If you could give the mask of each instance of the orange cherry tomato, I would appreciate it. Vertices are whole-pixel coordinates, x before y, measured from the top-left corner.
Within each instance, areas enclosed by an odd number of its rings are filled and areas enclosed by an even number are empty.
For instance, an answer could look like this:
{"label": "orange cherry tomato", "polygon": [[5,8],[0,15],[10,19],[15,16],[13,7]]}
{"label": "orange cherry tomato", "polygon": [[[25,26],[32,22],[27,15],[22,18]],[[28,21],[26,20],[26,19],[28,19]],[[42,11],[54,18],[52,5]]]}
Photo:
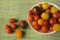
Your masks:
{"label": "orange cherry tomato", "polygon": [[21,38],[22,36],[22,31],[18,29],[17,31],[16,29],[16,36],[17,38]]}

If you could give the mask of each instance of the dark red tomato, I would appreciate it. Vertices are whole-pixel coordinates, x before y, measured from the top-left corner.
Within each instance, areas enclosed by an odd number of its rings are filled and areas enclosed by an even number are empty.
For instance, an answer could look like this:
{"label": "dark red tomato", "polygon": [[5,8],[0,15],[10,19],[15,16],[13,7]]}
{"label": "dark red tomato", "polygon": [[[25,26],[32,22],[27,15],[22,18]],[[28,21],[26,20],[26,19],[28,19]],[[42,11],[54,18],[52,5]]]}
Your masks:
{"label": "dark red tomato", "polygon": [[27,21],[23,20],[19,22],[21,23],[19,24],[21,28],[25,29],[25,27],[26,29],[28,25]]}
{"label": "dark red tomato", "polygon": [[34,7],[32,12],[34,13],[32,14],[39,14],[40,8],[37,6]]}
{"label": "dark red tomato", "polygon": [[49,5],[49,9],[52,9],[50,8],[54,6],[53,5]]}

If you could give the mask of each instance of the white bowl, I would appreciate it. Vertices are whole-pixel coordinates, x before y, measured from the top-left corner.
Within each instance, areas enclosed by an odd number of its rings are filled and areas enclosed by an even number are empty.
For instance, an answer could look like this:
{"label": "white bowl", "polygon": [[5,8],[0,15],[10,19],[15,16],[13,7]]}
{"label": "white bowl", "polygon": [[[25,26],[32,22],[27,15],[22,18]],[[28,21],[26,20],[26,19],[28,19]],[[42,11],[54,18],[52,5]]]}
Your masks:
{"label": "white bowl", "polygon": [[[32,26],[28,20],[28,23],[31,29],[37,33],[42,34],[52,34],[56,32],[56,31],[45,33],[38,31],[35,30]],[[49,4],[55,6],[59,11],[60,9],[57,5],[56,5],[50,2],[46,2]],[[31,8],[28,10],[32,10],[31,9],[39,4],[46,3],[44,2],[40,2],[36,4]]]}

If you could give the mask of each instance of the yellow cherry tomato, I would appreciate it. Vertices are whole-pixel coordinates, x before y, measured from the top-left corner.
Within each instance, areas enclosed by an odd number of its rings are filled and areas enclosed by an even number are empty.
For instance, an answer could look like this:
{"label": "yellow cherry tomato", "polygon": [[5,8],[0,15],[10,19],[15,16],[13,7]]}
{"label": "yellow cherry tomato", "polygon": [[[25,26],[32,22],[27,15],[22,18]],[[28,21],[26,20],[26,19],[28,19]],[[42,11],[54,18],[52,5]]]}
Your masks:
{"label": "yellow cherry tomato", "polygon": [[42,6],[43,9],[48,9],[49,5],[48,3],[43,3]]}
{"label": "yellow cherry tomato", "polygon": [[60,25],[58,24],[54,24],[53,27],[54,32],[55,31],[59,31],[60,29]]}
{"label": "yellow cherry tomato", "polygon": [[51,7],[51,12],[52,14],[57,13],[58,9],[55,7]]}
{"label": "yellow cherry tomato", "polygon": [[41,18],[44,20],[48,20],[49,18],[49,14],[45,12],[41,14]]}

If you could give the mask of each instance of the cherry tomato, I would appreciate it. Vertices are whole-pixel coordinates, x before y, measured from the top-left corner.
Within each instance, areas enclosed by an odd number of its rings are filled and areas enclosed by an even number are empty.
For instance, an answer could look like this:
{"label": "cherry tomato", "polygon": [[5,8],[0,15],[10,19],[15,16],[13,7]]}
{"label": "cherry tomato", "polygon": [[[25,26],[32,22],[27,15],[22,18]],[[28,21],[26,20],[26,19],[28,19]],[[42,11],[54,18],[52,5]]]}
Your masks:
{"label": "cherry tomato", "polygon": [[7,29],[11,27],[9,25],[5,25],[5,29]]}
{"label": "cherry tomato", "polygon": [[17,38],[21,38],[22,36],[22,31],[18,29],[16,31],[16,36]]}
{"label": "cherry tomato", "polygon": [[57,17],[58,19],[60,15],[58,14],[60,13],[55,13],[54,15],[53,13],[53,17],[57,19]]}
{"label": "cherry tomato", "polygon": [[16,21],[16,19],[15,18],[11,18],[10,20],[9,18],[9,23],[15,23]]}
{"label": "cherry tomato", "polygon": [[54,32],[53,27],[50,27],[49,29],[52,33],[53,30]]}
{"label": "cherry tomato", "polygon": [[56,19],[52,18],[50,18],[49,21],[50,25],[54,25],[56,23]]}
{"label": "cherry tomato", "polygon": [[39,31],[41,27],[38,25],[37,25],[33,28],[38,31],[38,29]]}
{"label": "cherry tomato", "polygon": [[7,28],[6,31],[9,35],[10,34],[14,32],[13,31],[11,28]]}
{"label": "cherry tomato", "polygon": [[48,27],[46,26],[42,26],[41,30],[43,33],[47,33],[48,31]]}
{"label": "cherry tomato", "polygon": [[12,30],[13,29],[17,28],[17,25],[13,23],[11,25]]}

